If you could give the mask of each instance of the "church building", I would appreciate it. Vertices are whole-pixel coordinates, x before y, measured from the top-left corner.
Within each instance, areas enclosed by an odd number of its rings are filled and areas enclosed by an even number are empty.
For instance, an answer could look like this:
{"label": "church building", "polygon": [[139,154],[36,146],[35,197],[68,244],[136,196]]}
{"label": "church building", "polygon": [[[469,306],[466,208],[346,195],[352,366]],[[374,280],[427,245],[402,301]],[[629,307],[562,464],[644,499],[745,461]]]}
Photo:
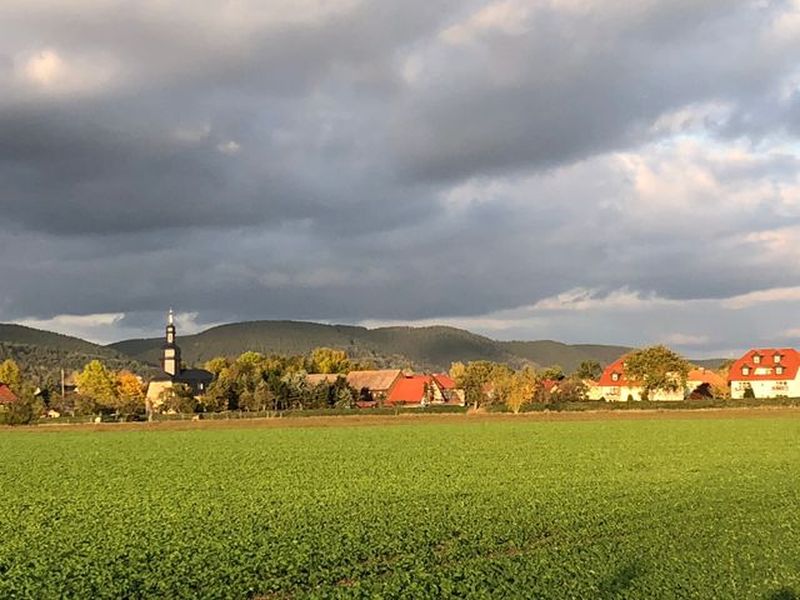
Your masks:
{"label": "church building", "polygon": [[157,408],[161,401],[163,392],[176,384],[183,384],[188,385],[196,396],[203,396],[213,380],[213,374],[203,369],[187,369],[183,367],[180,348],[176,341],[176,331],[173,312],[170,308],[166,329],[165,342],[162,346],[161,366],[162,372],[154,377],[149,383],[147,393],[147,402],[150,407]]}

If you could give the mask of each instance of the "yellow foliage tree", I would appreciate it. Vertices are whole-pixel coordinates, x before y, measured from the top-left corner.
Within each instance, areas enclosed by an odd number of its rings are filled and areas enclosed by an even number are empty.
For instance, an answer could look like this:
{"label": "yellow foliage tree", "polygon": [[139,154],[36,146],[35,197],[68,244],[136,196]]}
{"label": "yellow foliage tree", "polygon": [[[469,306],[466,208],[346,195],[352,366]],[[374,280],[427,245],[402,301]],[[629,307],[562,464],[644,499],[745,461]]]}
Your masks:
{"label": "yellow foliage tree", "polygon": [[128,371],[119,371],[116,376],[116,387],[117,391],[116,402],[116,408],[119,413],[128,415],[143,412],[145,408],[145,395],[143,386],[139,378],[134,374]]}
{"label": "yellow foliage tree", "polygon": [[80,394],[92,399],[102,408],[108,408],[112,409],[116,408],[117,392],[116,377],[98,360],[93,360],[85,366],[82,372],[77,375],[76,380]]}
{"label": "yellow foliage tree", "polygon": [[346,373],[350,370],[351,364],[346,351],[323,347],[313,349],[311,358],[314,370],[319,373],[328,374]]}
{"label": "yellow foliage tree", "polygon": [[15,361],[11,359],[7,359],[0,364],[0,382],[5,384],[14,391],[19,392],[22,384],[21,370]]}
{"label": "yellow foliage tree", "polygon": [[530,403],[534,396],[536,388],[536,377],[534,373],[530,368],[526,367],[523,370],[513,374],[509,379],[508,389],[506,395],[505,402],[509,409],[516,413],[520,411],[524,405]]}

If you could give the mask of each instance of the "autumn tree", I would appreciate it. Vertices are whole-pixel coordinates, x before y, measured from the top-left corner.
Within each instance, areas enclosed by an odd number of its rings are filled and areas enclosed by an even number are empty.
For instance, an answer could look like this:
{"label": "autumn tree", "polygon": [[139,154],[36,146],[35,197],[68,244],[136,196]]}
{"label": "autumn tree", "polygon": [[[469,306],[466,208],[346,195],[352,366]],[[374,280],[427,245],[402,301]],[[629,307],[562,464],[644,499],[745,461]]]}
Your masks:
{"label": "autumn tree", "polygon": [[560,365],[554,365],[549,367],[548,367],[539,372],[539,378],[543,380],[549,380],[558,381],[564,378],[565,376],[563,369]]}
{"label": "autumn tree", "polygon": [[575,376],[565,379],[559,383],[557,390],[552,394],[559,402],[574,402],[586,400],[588,395],[588,388],[583,379]]}
{"label": "autumn tree", "polygon": [[162,409],[168,412],[183,413],[194,413],[199,409],[199,405],[192,391],[191,387],[185,384],[175,384],[165,389],[160,393],[159,398],[161,402]]}
{"label": "autumn tree", "polygon": [[311,354],[311,371],[316,373],[327,374],[343,374],[351,370],[351,363],[346,352],[341,350],[324,347],[318,347],[313,350]]}
{"label": "autumn tree", "polygon": [[5,384],[14,391],[19,391],[22,384],[22,377],[20,368],[15,361],[9,358],[0,363],[0,382]]}
{"label": "autumn tree", "polygon": [[673,392],[684,389],[690,368],[690,364],[682,357],[665,346],[657,345],[632,352],[625,358],[624,367],[625,377],[629,380],[638,383],[642,388],[642,399],[644,400],[650,397],[651,392],[658,390]]}
{"label": "autumn tree", "polygon": [[595,360],[586,360],[581,362],[574,375],[577,379],[586,380],[591,380],[595,381],[599,379],[603,371],[601,364]]}
{"label": "autumn tree", "polygon": [[144,412],[145,408],[145,395],[143,386],[139,377],[128,371],[119,371],[116,376],[116,388],[117,392],[116,397],[115,407],[118,413],[125,415],[131,415]]}
{"label": "autumn tree", "polygon": [[512,412],[517,413],[527,404],[531,402],[534,396],[537,383],[536,376],[531,368],[526,367],[520,371],[509,376],[506,375],[508,383],[505,400],[505,404]]}
{"label": "autumn tree", "polygon": [[93,360],[85,366],[82,372],[77,375],[76,380],[80,394],[88,397],[94,400],[101,408],[108,409],[114,409],[117,398],[117,384],[116,379],[112,373],[107,369],[103,363],[98,360]]}

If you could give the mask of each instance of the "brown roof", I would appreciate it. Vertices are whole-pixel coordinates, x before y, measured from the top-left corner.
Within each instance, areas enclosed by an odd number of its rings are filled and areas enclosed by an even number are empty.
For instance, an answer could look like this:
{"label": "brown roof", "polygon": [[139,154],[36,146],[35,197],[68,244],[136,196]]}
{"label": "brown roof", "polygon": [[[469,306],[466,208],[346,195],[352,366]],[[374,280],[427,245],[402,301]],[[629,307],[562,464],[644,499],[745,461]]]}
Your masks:
{"label": "brown roof", "polygon": [[315,386],[324,383],[328,382],[333,383],[339,375],[337,374],[307,374],[306,379],[307,383],[311,386]]}
{"label": "brown roof", "polygon": [[388,392],[397,379],[403,375],[401,369],[392,369],[390,370],[377,370],[351,371],[347,376],[347,380],[350,385],[357,390],[365,388],[373,392]]}

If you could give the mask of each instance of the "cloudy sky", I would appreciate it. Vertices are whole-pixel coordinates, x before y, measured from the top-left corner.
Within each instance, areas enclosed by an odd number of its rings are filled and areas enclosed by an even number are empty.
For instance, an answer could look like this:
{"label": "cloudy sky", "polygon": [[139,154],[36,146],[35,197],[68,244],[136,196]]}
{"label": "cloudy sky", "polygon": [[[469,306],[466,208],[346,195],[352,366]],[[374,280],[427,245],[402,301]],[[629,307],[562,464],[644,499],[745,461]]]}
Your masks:
{"label": "cloudy sky", "polygon": [[166,308],[176,307],[185,331],[234,320],[282,318],[368,324],[453,324],[495,337],[631,344],[666,342],[693,356],[728,355],[752,345],[800,343],[800,0],[497,0],[207,0],[4,0],[0,5],[0,321],[21,322],[103,341],[160,333]]}

